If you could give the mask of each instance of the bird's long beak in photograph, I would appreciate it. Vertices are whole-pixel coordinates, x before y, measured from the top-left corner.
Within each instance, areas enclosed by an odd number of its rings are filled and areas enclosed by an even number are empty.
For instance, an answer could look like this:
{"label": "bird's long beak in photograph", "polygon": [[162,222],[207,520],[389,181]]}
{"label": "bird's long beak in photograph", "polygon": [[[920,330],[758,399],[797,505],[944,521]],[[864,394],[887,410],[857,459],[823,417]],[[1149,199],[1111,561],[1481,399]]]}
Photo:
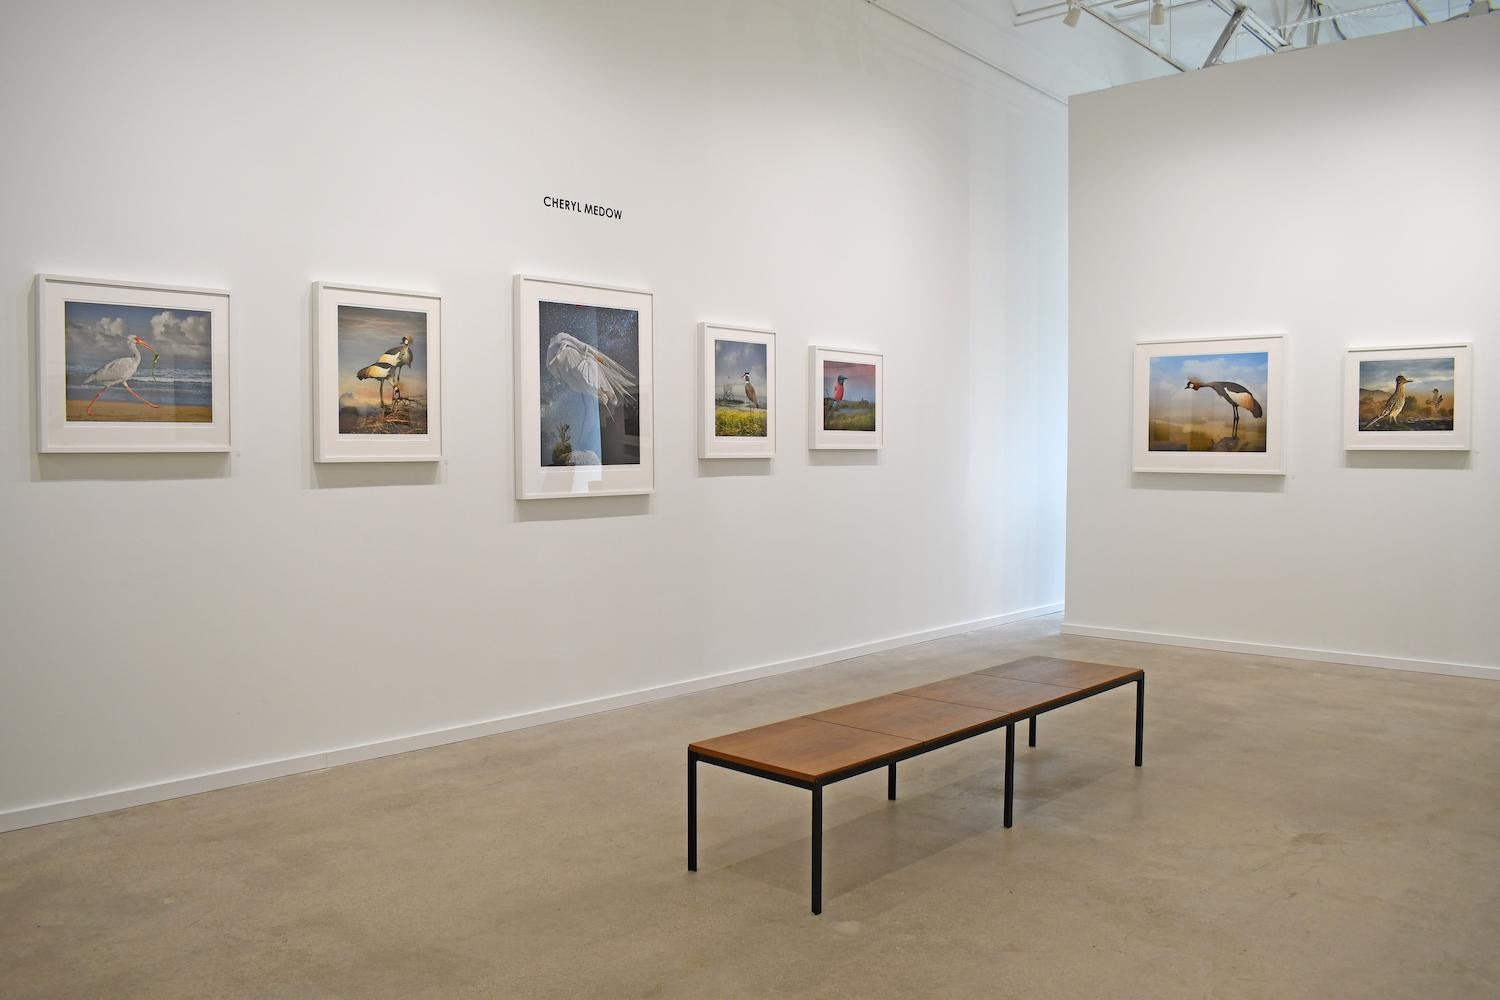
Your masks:
{"label": "bird's long beak in photograph", "polygon": [[151,351],[154,353],[152,354],[159,353],[140,337],[135,337],[135,342]]}

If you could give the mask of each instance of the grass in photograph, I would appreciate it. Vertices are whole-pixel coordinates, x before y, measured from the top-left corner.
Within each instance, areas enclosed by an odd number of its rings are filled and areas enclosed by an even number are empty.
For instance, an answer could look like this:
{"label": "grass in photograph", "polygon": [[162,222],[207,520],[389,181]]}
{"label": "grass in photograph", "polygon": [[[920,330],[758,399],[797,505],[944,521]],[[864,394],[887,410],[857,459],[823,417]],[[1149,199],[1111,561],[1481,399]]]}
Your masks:
{"label": "grass in photograph", "polygon": [[875,403],[871,401],[836,401],[825,398],[824,403],[823,426],[824,430],[837,431],[867,431],[872,432],[876,430],[876,410]]}
{"label": "grass in photograph", "polygon": [[715,435],[721,437],[767,437],[767,412],[763,410],[741,410],[722,407],[716,407]]}

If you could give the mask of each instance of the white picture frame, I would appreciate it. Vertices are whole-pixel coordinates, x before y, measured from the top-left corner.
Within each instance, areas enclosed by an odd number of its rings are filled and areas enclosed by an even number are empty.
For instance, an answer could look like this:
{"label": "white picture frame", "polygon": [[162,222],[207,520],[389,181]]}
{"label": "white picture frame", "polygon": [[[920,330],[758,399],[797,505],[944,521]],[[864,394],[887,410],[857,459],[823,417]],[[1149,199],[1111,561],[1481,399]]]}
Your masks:
{"label": "white picture frame", "polygon": [[[1352,348],[1346,352],[1342,417],[1346,450],[1419,450],[1468,451],[1471,447],[1473,375],[1472,344],[1460,342],[1412,346]],[[1394,379],[1401,378],[1399,406],[1390,406],[1398,387]],[[1386,410],[1396,410],[1394,421]]]}
{"label": "white picture frame", "polygon": [[653,295],[649,291],[568,280],[516,275],[513,290],[514,323],[516,497],[521,500],[648,494],[654,491]]}
{"label": "white picture frame", "polygon": [[433,462],[442,460],[442,298],[434,293],[393,290],[333,282],[313,283],[315,318],[315,367],[313,379],[314,462],[324,463],[357,462]]}
{"label": "white picture frame", "polygon": [[227,290],[38,274],[35,280],[37,450],[42,453],[121,453],[224,452],[230,450],[230,298]]}
{"label": "white picture frame", "polygon": [[[886,421],[886,400],[883,383],[884,359],[882,353],[813,345],[810,349],[809,372],[809,408],[810,448],[814,450],[877,450],[883,447],[883,434]],[[862,422],[863,415],[853,405],[869,403],[869,428],[843,429],[828,424]],[[844,397],[835,399],[839,394],[838,375],[846,375]],[[846,398],[858,393],[859,399]]]}
{"label": "white picture frame", "polygon": [[1285,336],[1279,335],[1147,341],[1136,344],[1134,358],[1134,409],[1132,425],[1132,467],[1134,472],[1283,475],[1287,424],[1284,385]]}
{"label": "white picture frame", "polygon": [[[769,459],[775,456],[779,393],[776,381],[776,334],[768,329],[702,322],[699,326],[700,384],[699,458],[706,459]],[[720,433],[734,429],[745,433]]]}

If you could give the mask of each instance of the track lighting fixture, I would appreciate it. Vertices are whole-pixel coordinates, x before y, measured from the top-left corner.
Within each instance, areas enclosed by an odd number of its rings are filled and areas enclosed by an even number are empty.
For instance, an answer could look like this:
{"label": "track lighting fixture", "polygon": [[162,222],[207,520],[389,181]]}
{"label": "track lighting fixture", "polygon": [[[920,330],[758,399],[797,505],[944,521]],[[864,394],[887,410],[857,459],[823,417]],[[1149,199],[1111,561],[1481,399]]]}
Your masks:
{"label": "track lighting fixture", "polygon": [[1070,28],[1076,27],[1080,19],[1081,13],[1081,9],[1076,2],[1070,2],[1066,13],[1063,18],[1063,24]]}
{"label": "track lighting fixture", "polygon": [[1150,13],[1150,24],[1153,26],[1160,26],[1164,24],[1166,19],[1164,0],[1153,0]]}

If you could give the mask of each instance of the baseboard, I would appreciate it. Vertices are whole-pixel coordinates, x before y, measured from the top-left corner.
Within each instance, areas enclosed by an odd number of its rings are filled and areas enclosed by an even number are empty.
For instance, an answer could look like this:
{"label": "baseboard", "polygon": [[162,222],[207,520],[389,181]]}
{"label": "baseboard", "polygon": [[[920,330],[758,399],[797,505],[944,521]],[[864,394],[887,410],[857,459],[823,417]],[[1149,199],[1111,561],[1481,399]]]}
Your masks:
{"label": "baseboard", "polygon": [[1057,603],[891,637],[795,658],[473,723],[229,769],[76,798],[0,812],[0,833],[268,779],[498,734],[781,674],[808,669],[868,654],[1057,613],[1064,605]]}
{"label": "baseboard", "polygon": [[1370,667],[1456,676],[1500,680],[1500,667],[1442,661],[1400,658],[1345,651],[1287,646],[1245,641],[1219,639],[1107,627],[1091,626],[1065,622],[1061,626],[1062,634],[1076,636],[1215,650],[1289,659],[1346,664]]}

